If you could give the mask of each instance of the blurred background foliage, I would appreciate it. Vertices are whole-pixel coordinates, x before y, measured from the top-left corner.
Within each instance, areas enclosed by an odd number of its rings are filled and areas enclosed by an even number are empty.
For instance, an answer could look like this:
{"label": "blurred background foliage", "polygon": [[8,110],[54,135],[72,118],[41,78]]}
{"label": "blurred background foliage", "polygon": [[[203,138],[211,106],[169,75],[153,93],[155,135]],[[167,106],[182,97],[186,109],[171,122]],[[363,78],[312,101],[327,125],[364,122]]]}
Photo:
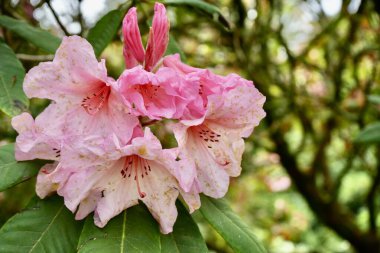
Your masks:
{"label": "blurred background foliage", "polygon": [[[267,98],[265,106],[267,117],[246,142],[242,176],[232,180],[228,196],[233,208],[264,243],[270,252],[280,253],[295,252],[380,252],[380,186],[380,148],[378,144],[358,143],[354,141],[359,132],[368,125],[379,120],[380,108],[380,16],[380,2],[376,0],[266,0],[206,1],[220,8],[213,15],[182,3],[191,1],[167,0],[171,26],[171,35],[184,53],[182,57],[191,65],[210,69],[220,74],[235,72],[252,81]],[[142,33],[146,38],[152,13],[152,1],[92,0],[2,0],[0,4],[1,13],[43,28],[60,37],[71,34],[86,35],[97,20],[112,9],[120,8],[125,11],[131,5],[138,6]],[[34,183],[32,179],[0,194],[0,225],[16,212],[23,208],[34,193]],[[42,61],[50,60],[53,56],[40,50],[6,29],[0,28],[0,36],[11,46],[27,70]],[[124,69],[120,31],[101,56],[106,59],[110,75],[117,77]],[[210,250],[217,252],[232,252],[223,240],[195,213]],[[0,145],[15,141],[16,133],[10,128],[10,117],[0,114]],[[158,136],[162,137],[165,146],[173,146],[173,140],[169,130],[159,125],[154,127]],[[32,100],[29,110],[35,116],[47,105],[48,101]]]}

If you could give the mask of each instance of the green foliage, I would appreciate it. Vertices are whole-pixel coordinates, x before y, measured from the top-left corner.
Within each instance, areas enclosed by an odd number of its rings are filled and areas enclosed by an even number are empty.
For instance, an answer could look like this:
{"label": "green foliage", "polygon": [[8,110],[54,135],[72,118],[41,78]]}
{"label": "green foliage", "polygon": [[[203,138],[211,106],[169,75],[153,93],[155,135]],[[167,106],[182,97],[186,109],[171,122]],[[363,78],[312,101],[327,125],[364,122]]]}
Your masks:
{"label": "green foliage", "polygon": [[160,252],[160,232],[156,222],[145,207],[140,204],[128,209],[110,221],[105,228],[101,229],[95,226],[92,216],[87,218],[79,242],[78,251],[82,253],[91,252],[98,253],[107,252],[111,253],[116,252],[149,252],[156,253]]}
{"label": "green foliage", "polygon": [[29,42],[42,49],[49,53],[55,53],[60,44],[61,40],[47,31],[34,27],[23,21],[18,20],[4,15],[0,15],[0,26],[4,27],[9,30],[15,33]]}
{"label": "green foliage", "polygon": [[213,5],[201,0],[164,0],[163,2],[164,4],[169,5],[186,6],[191,7],[199,11],[210,18],[215,22],[224,26],[225,28],[230,29],[230,25],[228,21],[221,12],[220,9]]}
{"label": "green foliage", "polygon": [[14,144],[9,144],[0,147],[0,191],[3,191],[36,175],[41,164],[30,162],[16,162],[14,155]]}
{"label": "green foliage", "polygon": [[99,20],[94,27],[90,30],[88,34],[87,39],[92,45],[94,49],[96,57],[98,57],[106,47],[112,40],[117,33],[119,27],[123,18],[122,12],[119,10],[113,10],[108,13]]}
{"label": "green foliage", "polygon": [[360,143],[380,143],[380,122],[376,122],[371,124],[370,124],[364,129],[359,133],[355,140],[355,142]]}
{"label": "green foliage", "polygon": [[208,251],[205,243],[202,237],[196,224],[186,209],[181,202],[177,201],[178,217],[176,222],[174,226],[173,232],[167,235],[161,234],[161,252],[164,253],[168,252],[179,253],[207,253]]}
{"label": "green foliage", "polygon": [[249,231],[249,229],[236,214],[233,213],[231,209],[228,205],[226,201],[221,199],[213,199],[202,195],[201,200],[202,204],[200,210],[200,211],[205,218],[214,228],[227,242],[235,252],[243,253],[247,252],[258,253],[262,253],[266,252],[262,245],[258,242],[257,238]]}
{"label": "green foliage", "polygon": [[20,113],[26,109],[29,103],[29,102],[22,89],[22,84],[25,74],[24,68],[21,63],[16,57],[14,53],[11,48],[4,43],[0,42],[0,54],[1,58],[0,65],[0,109],[5,113],[10,116],[14,116]]}
{"label": "green foliage", "polygon": [[0,252],[15,253],[30,253],[51,252],[64,253],[75,252],[82,225],[81,221],[75,221],[73,216],[70,212],[64,205],[62,199],[58,197],[52,197],[44,200],[33,199],[25,210],[11,218],[0,230]]}

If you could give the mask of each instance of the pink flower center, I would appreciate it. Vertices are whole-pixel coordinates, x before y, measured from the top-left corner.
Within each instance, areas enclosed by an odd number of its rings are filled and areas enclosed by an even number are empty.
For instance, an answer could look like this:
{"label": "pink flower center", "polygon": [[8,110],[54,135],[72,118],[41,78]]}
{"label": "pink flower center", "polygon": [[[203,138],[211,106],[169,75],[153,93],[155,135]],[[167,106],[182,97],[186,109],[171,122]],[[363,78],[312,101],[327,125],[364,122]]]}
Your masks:
{"label": "pink flower center", "polygon": [[85,97],[82,101],[82,102],[81,106],[85,109],[88,114],[93,115],[97,113],[103,106],[104,104],[108,99],[110,92],[111,91],[110,86],[105,85],[92,94]]}
{"label": "pink flower center", "polygon": [[147,83],[149,84],[135,86],[135,90],[138,91],[143,97],[145,102],[146,101],[150,101],[157,97],[158,92],[160,88],[160,85],[152,85],[151,83]]}
{"label": "pink flower center", "polygon": [[206,154],[210,155],[215,162],[222,166],[225,166],[231,163],[230,162],[223,154],[224,154],[220,143],[221,137],[221,135],[208,128],[207,125],[203,124],[195,127],[192,127],[193,134],[197,141],[198,146],[205,151]]}
{"label": "pink flower center", "polygon": [[142,158],[136,155],[131,155],[133,156],[128,156],[125,160],[124,168],[120,171],[121,174],[123,178],[128,179],[132,179],[136,182],[137,190],[139,194],[140,197],[143,198],[146,196],[146,193],[141,190],[140,181],[140,180],[144,180],[144,177],[148,176],[151,170],[151,168],[148,162],[148,160]]}

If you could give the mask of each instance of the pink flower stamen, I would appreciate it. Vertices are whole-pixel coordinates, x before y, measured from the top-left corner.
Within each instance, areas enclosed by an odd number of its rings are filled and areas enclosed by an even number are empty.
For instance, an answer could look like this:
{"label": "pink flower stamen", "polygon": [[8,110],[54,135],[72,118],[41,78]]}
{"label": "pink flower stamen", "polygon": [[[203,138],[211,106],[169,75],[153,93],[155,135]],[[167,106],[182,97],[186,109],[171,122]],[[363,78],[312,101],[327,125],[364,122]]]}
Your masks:
{"label": "pink flower stamen", "polygon": [[140,181],[140,171],[141,173],[141,180],[145,179],[144,178],[144,173],[147,177],[148,173],[148,170],[151,171],[151,169],[147,161],[135,155],[126,158],[124,167],[120,172],[123,178],[130,178],[133,172],[134,172],[134,179],[136,182],[137,190],[139,194],[140,198],[144,198],[147,194],[141,190]]}
{"label": "pink flower stamen", "polygon": [[82,100],[82,102],[81,106],[85,109],[88,114],[93,115],[97,113],[102,107],[107,100],[109,96],[111,89],[109,86],[104,85],[103,87],[96,92],[93,93],[93,94],[86,97]]}

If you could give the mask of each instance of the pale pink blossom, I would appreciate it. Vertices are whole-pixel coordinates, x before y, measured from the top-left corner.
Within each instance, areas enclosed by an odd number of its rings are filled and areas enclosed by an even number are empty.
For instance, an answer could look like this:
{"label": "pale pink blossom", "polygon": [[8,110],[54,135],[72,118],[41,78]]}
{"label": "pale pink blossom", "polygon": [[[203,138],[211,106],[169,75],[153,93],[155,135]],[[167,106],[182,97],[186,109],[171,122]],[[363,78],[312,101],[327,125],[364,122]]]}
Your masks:
{"label": "pale pink blossom", "polygon": [[[261,120],[266,115],[262,108],[265,98],[251,83],[237,76],[233,76],[234,82],[229,83],[224,87],[224,91],[220,94],[209,95],[207,98],[207,110],[204,116],[200,119],[188,120],[183,120],[179,123],[175,125],[173,130],[179,146],[184,154],[188,157],[193,159],[196,165],[197,171],[197,178],[199,185],[200,191],[209,196],[217,198],[223,197],[226,193],[228,189],[229,181],[230,176],[235,177],[239,175],[241,171],[241,161],[244,148],[244,142],[242,137],[248,137]],[[240,82],[235,82],[240,79]]]}
{"label": "pale pink blossom", "polygon": [[159,3],[155,3],[154,12],[155,12],[151,28],[150,29],[147,45],[145,51],[142,44],[141,37],[138,25],[137,15],[135,7],[131,8],[128,12],[123,21],[124,50],[123,49],[126,66],[128,68],[132,68],[138,65],[143,65],[147,71],[152,71],[165,53],[169,40],[169,30],[170,24],[166,14],[166,10],[163,4]]}
{"label": "pale pink blossom", "polygon": [[[69,136],[85,136],[99,135],[107,137],[114,133],[125,144],[130,140],[134,127],[139,124],[138,119],[130,114],[122,104],[119,95],[113,87],[117,84],[113,79],[107,76],[107,72],[104,61],[98,62],[94,54],[93,48],[86,40],[76,36],[64,37],[62,42],[56,53],[53,61],[41,63],[37,66],[31,69],[27,74],[24,81],[24,90],[28,97],[46,98],[54,101],[58,104],[62,114],[59,119],[59,122],[63,123],[60,130],[62,135]],[[51,124],[58,124],[58,119],[53,115],[50,116]]]}
{"label": "pale pink blossom", "polygon": [[183,191],[181,184],[190,190],[193,185],[195,173],[184,175],[192,170],[184,169],[192,166],[191,161],[187,161],[185,157],[179,157],[178,149],[168,150],[163,150],[159,141],[151,132],[149,128],[145,128],[144,136],[133,137],[131,144],[118,147],[119,143],[115,142],[117,149],[108,151],[116,154],[112,155],[105,154],[96,154],[86,148],[82,148],[79,143],[62,150],[62,158],[58,166],[51,165],[39,174],[37,182],[37,194],[42,198],[51,192],[57,190],[58,194],[64,197],[65,204],[71,211],[75,212],[77,208],[76,219],[82,219],[94,210],[95,224],[100,227],[104,227],[110,219],[131,206],[138,204],[138,200],[142,201],[148,208],[156,220],[160,223],[162,233],[170,233],[177,216],[175,202],[179,194],[183,194],[192,211],[200,207],[199,196]]}

